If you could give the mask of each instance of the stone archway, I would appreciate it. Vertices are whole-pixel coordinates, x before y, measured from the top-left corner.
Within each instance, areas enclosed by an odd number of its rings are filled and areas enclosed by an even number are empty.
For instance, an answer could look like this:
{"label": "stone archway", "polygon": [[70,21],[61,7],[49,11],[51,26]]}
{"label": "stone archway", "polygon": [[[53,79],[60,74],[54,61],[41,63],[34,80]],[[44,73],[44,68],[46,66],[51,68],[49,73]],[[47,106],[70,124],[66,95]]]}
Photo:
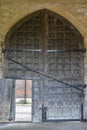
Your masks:
{"label": "stone archway", "polygon": [[[25,78],[32,79],[33,85],[33,121],[47,121],[52,120],[50,121],[61,120],[80,120],[83,116],[81,112],[81,98],[79,95],[82,93],[78,91],[82,89],[84,83],[83,78],[83,48],[84,50],[83,37],[78,31],[71,23],[61,16],[49,10],[45,9],[34,12],[33,14],[32,14],[28,16],[16,26],[14,28],[7,36],[6,38],[4,51],[5,53],[5,59],[6,67],[4,75],[7,78]],[[33,71],[27,71],[28,67],[33,69],[31,70]],[[68,85],[66,84],[70,84],[70,86]],[[34,69],[35,71],[32,70]]]}
{"label": "stone archway", "polygon": [[84,37],[85,33],[85,30],[82,24],[83,23],[79,23],[81,22],[79,21],[74,17],[76,16],[74,16],[70,13],[69,12],[69,11],[63,8],[58,7],[58,8],[54,5],[52,5],[48,3],[44,4],[43,3],[43,7],[41,4],[36,5],[31,8],[32,7],[28,8],[30,7],[23,8],[17,12],[14,16],[12,16],[6,24],[7,25],[3,25],[2,28],[2,35],[1,33],[2,37],[2,41],[4,41],[6,35],[15,24],[22,19],[28,15],[38,10],[43,9],[47,9],[56,13],[62,16],[73,24],[80,32]]}

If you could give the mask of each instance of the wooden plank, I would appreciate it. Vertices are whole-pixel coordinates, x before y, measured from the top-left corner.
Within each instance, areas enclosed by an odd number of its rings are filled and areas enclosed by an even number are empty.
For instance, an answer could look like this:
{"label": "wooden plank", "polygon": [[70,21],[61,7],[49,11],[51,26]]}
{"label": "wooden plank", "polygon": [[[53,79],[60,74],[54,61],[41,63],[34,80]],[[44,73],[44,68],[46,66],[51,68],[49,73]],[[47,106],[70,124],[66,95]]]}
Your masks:
{"label": "wooden plank", "polygon": [[11,99],[12,85],[12,80],[10,79],[0,79],[0,87],[1,91],[0,92],[0,96],[1,98],[0,99],[3,99],[1,100],[0,109],[0,122],[8,122],[9,121],[10,109]]}

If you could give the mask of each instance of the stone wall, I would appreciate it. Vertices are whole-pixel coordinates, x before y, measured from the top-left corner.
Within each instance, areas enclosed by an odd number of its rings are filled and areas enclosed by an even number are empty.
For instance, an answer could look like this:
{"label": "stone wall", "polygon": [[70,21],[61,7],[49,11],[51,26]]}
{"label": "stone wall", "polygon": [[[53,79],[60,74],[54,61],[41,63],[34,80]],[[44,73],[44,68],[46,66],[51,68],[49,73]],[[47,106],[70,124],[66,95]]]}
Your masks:
{"label": "stone wall", "polygon": [[[74,1],[68,0],[0,0],[0,44],[1,46],[3,42],[4,43],[5,38],[6,34],[10,31],[11,27],[21,19],[27,15],[28,15],[35,11],[46,8],[59,14],[64,17],[72,23],[80,32],[83,35],[85,48],[87,49],[87,0],[72,0]],[[87,83],[87,51],[84,55],[84,79],[86,85]],[[2,49],[0,46],[0,77],[2,77],[3,73],[3,58]],[[85,90],[85,108],[84,106],[85,112],[85,117],[87,120],[87,87]]]}
{"label": "stone wall", "polygon": [[[3,55],[2,50],[2,46],[0,46],[0,78],[4,77],[3,76]],[[0,44],[1,44],[1,43],[0,42]]]}
{"label": "stone wall", "polygon": [[[31,13],[40,9],[46,8],[55,12],[61,15],[71,22],[76,28],[80,31],[84,38],[85,39],[87,38],[87,7],[87,0],[73,0],[73,2],[70,1],[72,0],[49,0],[51,1],[47,0],[14,0],[16,1],[10,0],[0,0],[0,40],[1,42],[4,41],[6,35],[14,24],[27,15],[31,14]],[[85,63],[87,62],[87,58],[85,56]],[[85,40],[85,45],[87,48],[87,45],[86,44],[87,40]]]}
{"label": "stone wall", "polygon": [[75,1],[71,3],[71,1],[69,0],[62,0],[62,2],[59,0],[49,0],[51,1],[47,0],[14,0],[16,1],[10,0],[0,0],[0,39],[2,39],[3,40],[6,34],[12,26],[22,18],[31,13],[37,10],[45,8],[49,9],[63,16],[75,25],[82,34],[83,36],[87,35],[87,30],[86,32],[87,24],[87,4],[86,2],[87,0],[83,0],[83,2],[78,2],[82,0],[76,0],[76,3]]}

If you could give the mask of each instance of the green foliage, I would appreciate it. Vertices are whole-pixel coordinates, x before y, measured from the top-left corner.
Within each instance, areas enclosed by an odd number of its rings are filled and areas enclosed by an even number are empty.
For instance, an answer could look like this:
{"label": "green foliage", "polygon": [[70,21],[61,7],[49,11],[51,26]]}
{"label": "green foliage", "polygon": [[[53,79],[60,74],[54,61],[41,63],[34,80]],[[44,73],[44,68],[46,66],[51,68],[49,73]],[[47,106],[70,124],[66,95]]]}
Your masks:
{"label": "green foliage", "polygon": [[19,100],[21,101],[17,102],[17,104],[28,104],[30,103],[25,100]]}

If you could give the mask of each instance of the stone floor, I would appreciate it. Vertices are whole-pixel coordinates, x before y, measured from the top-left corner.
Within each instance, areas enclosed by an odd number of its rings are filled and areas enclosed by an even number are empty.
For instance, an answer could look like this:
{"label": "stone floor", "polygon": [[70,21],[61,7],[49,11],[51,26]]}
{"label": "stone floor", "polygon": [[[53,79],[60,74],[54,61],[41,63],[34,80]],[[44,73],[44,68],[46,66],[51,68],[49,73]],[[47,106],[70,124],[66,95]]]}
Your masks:
{"label": "stone floor", "polygon": [[16,123],[4,124],[0,124],[0,130],[87,130],[87,123],[85,122],[86,123],[78,122],[51,122],[47,123]]}

